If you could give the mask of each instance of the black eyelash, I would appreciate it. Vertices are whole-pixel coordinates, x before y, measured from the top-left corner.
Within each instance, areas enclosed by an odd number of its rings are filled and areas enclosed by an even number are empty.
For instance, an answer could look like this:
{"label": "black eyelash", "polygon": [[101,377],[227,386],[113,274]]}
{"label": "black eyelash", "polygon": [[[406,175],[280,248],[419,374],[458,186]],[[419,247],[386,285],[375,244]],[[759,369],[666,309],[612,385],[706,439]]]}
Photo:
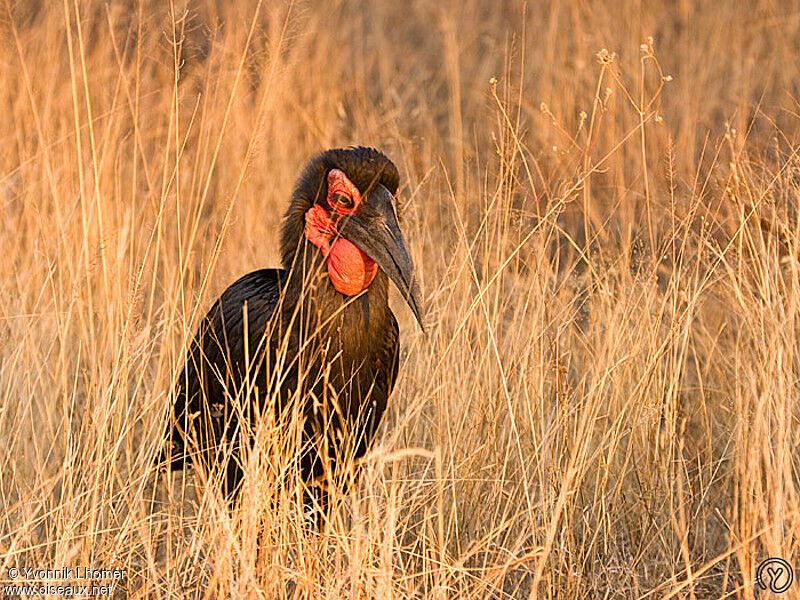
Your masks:
{"label": "black eyelash", "polygon": [[334,203],[338,206],[349,210],[353,208],[354,204],[353,199],[345,194],[336,193],[333,198]]}

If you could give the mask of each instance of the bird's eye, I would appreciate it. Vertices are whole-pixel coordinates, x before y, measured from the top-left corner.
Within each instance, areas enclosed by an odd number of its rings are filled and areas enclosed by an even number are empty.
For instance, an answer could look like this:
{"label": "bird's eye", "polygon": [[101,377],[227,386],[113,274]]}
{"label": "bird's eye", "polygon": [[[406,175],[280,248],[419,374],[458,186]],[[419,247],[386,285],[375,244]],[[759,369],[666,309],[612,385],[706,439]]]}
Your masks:
{"label": "bird's eye", "polygon": [[345,194],[341,193],[336,193],[333,198],[333,202],[337,207],[342,209],[349,210],[353,208],[354,204],[353,199],[349,196]]}

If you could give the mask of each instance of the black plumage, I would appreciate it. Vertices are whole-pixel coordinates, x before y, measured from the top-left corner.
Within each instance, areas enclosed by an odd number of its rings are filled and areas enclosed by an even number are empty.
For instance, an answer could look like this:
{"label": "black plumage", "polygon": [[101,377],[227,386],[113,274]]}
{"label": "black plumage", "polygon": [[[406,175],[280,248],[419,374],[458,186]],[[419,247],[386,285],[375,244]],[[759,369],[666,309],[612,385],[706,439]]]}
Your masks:
{"label": "black plumage", "polygon": [[[303,481],[319,490],[336,477],[337,463],[364,455],[380,421],[397,376],[399,344],[398,324],[387,303],[390,277],[404,295],[419,321],[419,291],[394,211],[393,199],[399,184],[398,170],[385,155],[368,147],[329,150],[311,160],[300,177],[282,225],[281,238],[282,269],[265,269],[246,274],[224,291],[203,320],[187,354],[185,365],[176,385],[174,407],[168,430],[167,461],[177,470],[194,454],[205,466],[218,465],[225,469],[225,494],[234,499],[242,478],[241,451],[258,416],[271,409],[287,424],[292,410],[301,417],[299,464]],[[315,205],[324,210],[336,232],[330,242],[342,236],[374,260],[379,268],[365,290],[351,296],[338,292],[326,270],[325,254],[308,239],[307,214]],[[355,213],[338,214],[328,191],[328,177],[333,169],[343,172],[364,200]]]}

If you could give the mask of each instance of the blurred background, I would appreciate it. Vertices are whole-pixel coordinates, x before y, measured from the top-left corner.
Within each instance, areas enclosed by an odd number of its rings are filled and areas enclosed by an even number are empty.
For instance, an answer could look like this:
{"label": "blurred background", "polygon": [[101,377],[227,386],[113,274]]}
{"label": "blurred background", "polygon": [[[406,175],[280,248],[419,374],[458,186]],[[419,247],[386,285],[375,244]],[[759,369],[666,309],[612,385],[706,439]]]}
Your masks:
{"label": "blurred background", "polygon": [[[755,566],[769,555],[795,560],[800,532],[798,417],[800,308],[798,127],[800,3],[783,1],[463,2],[338,2],[68,1],[4,3],[0,18],[0,432],[0,574],[12,566],[125,568],[128,577],[113,589],[116,597],[539,598],[753,598]],[[154,468],[171,392],[193,330],[215,297],[241,273],[278,264],[278,229],[300,168],[317,151],[349,144],[377,146],[401,169],[400,216],[428,298],[428,336],[422,336],[402,302],[393,299],[403,338],[401,371],[391,408],[362,476],[325,532],[313,532],[296,519],[291,499],[274,497],[274,478],[253,467],[242,507],[231,514],[216,490]]]}

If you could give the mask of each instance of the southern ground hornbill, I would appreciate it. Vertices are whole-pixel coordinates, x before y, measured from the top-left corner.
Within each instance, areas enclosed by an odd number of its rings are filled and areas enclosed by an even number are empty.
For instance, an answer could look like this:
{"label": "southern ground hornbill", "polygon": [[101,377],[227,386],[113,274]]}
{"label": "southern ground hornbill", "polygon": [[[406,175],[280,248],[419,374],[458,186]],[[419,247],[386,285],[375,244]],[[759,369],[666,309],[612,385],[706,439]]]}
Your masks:
{"label": "southern ground hornbill", "polygon": [[397,374],[399,342],[398,324],[388,305],[389,279],[398,287],[421,325],[421,294],[393,206],[400,178],[396,167],[383,153],[367,147],[328,150],[312,159],[301,174],[282,224],[281,239],[282,268],[253,271],[232,284],[210,308],[189,348],[183,372],[178,379],[165,452],[173,470],[182,468],[192,455],[206,466],[217,465],[224,470],[224,492],[233,502],[243,476],[242,449],[248,443],[258,417],[271,410],[290,436],[290,423],[295,423],[296,459],[303,480],[313,492],[306,499],[327,500],[326,486],[340,462],[363,456],[385,410]]}

